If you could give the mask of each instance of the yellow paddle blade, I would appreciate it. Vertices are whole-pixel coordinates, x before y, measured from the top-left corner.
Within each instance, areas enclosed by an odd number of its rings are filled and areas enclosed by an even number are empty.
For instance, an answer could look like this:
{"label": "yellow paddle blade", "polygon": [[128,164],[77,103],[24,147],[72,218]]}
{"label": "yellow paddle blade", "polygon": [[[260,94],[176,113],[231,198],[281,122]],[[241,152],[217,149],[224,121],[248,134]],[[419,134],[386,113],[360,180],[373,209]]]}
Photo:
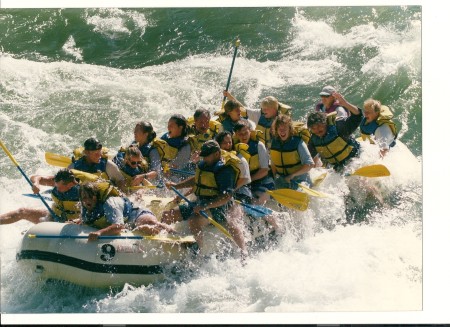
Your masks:
{"label": "yellow paddle blade", "polygon": [[53,166],[61,167],[66,168],[72,163],[72,161],[70,157],[68,157],[52,153],[46,152],[45,155],[45,159],[47,163]]}
{"label": "yellow paddle blade", "polygon": [[311,196],[320,197],[329,197],[329,195],[325,193],[314,190],[307,187],[301,184],[298,184],[298,189],[299,191],[303,191],[306,195],[307,194]]}
{"label": "yellow paddle blade", "polygon": [[162,242],[177,243],[194,243],[196,242],[193,236],[192,235],[184,236],[167,236],[155,235],[153,236],[143,236],[144,239],[149,240],[153,240]]}
{"label": "yellow paddle blade", "polygon": [[294,190],[288,189],[280,189],[272,191],[267,191],[274,199],[283,205],[289,208],[301,211],[305,211],[307,209],[309,202],[309,197],[304,193],[298,192]]}
{"label": "yellow paddle blade", "polygon": [[319,186],[323,181],[326,177],[327,176],[327,172],[325,172],[323,173],[317,177],[313,179],[313,186]]}
{"label": "yellow paddle blade", "polygon": [[357,170],[350,174],[350,176],[357,175],[355,176],[372,177],[379,177],[390,176],[390,172],[387,168],[386,166],[379,164],[374,164],[376,165],[371,165],[359,168]]}
{"label": "yellow paddle blade", "polygon": [[234,240],[230,233],[220,224],[210,217],[209,216],[205,216],[209,221],[212,224],[217,228],[227,237],[234,242]]}

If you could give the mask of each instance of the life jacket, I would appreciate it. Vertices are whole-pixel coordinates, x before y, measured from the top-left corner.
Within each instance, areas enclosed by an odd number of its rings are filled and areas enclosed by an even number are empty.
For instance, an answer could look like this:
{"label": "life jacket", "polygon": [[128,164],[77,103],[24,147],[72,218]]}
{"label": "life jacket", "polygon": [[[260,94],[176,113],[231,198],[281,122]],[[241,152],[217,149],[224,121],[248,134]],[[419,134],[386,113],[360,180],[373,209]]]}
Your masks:
{"label": "life jacket", "polygon": [[[140,165],[140,166],[144,171],[148,171],[148,169],[150,158],[150,152],[153,148],[151,144],[149,143],[148,143],[138,147],[144,159]],[[123,165],[124,165],[124,161],[126,153],[127,148],[126,148],[122,146],[112,160],[119,168]],[[134,145],[138,146],[138,143],[134,142],[130,145]]]}
{"label": "life jacket", "polygon": [[[225,116],[227,117],[221,122],[223,127],[223,130],[226,131],[227,131],[233,134],[234,133],[233,129],[235,125],[236,125],[238,121],[237,122],[233,122],[229,116]],[[248,119],[246,118],[242,118],[241,116],[241,119]]]}
{"label": "life jacket", "polygon": [[277,173],[284,176],[291,174],[299,170],[303,163],[298,152],[298,146],[303,140],[300,136],[296,135],[292,135],[290,139],[284,142],[278,138],[273,138],[270,153],[271,162],[275,167]]}
{"label": "life jacket", "polygon": [[[100,182],[96,183],[99,190],[99,198],[97,199],[97,203],[94,209],[89,213],[83,206],[81,211],[83,222],[88,225],[94,227],[101,229],[106,227],[110,225],[107,221],[104,211],[104,203],[109,197],[120,196],[120,191],[109,182]],[[123,215],[126,220],[128,218],[132,210],[132,204],[130,200],[126,197],[122,197],[125,201],[125,203]]]}
{"label": "life jacket", "polygon": [[70,171],[78,181],[83,182],[94,182],[98,180],[99,180],[99,176],[94,174],[93,174],[83,171],[75,169],[71,169]]}
{"label": "life jacket", "polygon": [[307,127],[306,123],[299,121],[294,121],[292,122],[293,126],[293,130],[294,132],[293,134],[302,138],[303,141],[307,144],[309,143],[311,136],[311,134],[308,128]]}
{"label": "life jacket", "polygon": [[51,197],[53,201],[52,209],[57,216],[61,218],[62,221],[72,220],[80,217],[80,213],[79,198],[79,185],[74,185],[71,189],[66,192],[59,192],[55,186],[51,193]]}
{"label": "life jacket", "polygon": [[134,177],[140,174],[146,173],[147,171],[142,168],[138,165],[136,168],[132,168],[132,167],[123,163],[123,164],[119,166],[119,169],[126,181],[126,185],[130,186],[132,181]]}
{"label": "life jacket", "polygon": [[[260,130],[263,134],[263,142],[266,146],[268,148],[272,147],[271,146],[271,141],[272,137],[270,132],[271,128],[271,126],[275,118],[267,119],[264,116],[261,111],[261,115],[257,123],[256,130]],[[279,103],[278,110],[278,114],[284,114],[290,116],[291,114],[292,107],[289,106],[282,103]]]}
{"label": "life jacket", "polygon": [[203,143],[214,138],[219,132],[222,125],[220,122],[213,120],[209,120],[209,128],[206,133],[202,134],[198,133],[195,129],[194,117],[189,117],[187,120],[187,124],[190,129],[190,141],[193,151],[200,150]]}
{"label": "life jacket", "polygon": [[392,147],[396,144],[395,140],[398,135],[397,129],[395,124],[392,120],[393,114],[388,106],[382,105],[378,118],[370,123],[367,123],[364,116],[360,125],[361,136],[363,140],[369,139],[371,144],[376,143],[372,140],[371,135],[375,135],[374,134],[377,128],[384,124],[388,124],[388,125],[392,132],[394,136],[394,141],[388,146]]}
{"label": "life jacket", "polygon": [[153,145],[157,150],[160,156],[162,162],[169,162],[175,159],[178,153],[178,150],[185,145],[190,143],[190,137],[185,137],[169,138],[167,132],[160,138],[154,138]]}
{"label": "life jacket", "polygon": [[99,163],[95,164],[88,164],[86,161],[84,156],[74,162],[73,164],[73,168],[77,170],[93,174],[104,179],[108,181],[109,177],[106,172],[107,159],[103,158],[104,157],[101,158]]}
{"label": "life jacket", "polygon": [[[74,162],[80,159],[84,156],[84,147],[82,146],[73,150],[72,162]],[[102,158],[107,159],[108,159],[108,155],[109,149],[105,147],[102,147]]]}
{"label": "life jacket", "polygon": [[239,167],[240,159],[235,155],[233,153],[222,150],[221,151],[222,160],[219,160],[215,165],[211,166],[206,166],[204,161],[199,162],[196,169],[195,175],[195,179],[194,192],[197,196],[206,197],[212,197],[220,195],[219,192],[218,186],[216,182],[215,175],[218,175],[223,168],[227,166],[231,167],[235,173],[234,180],[234,186],[235,186],[239,177],[240,171]]}
{"label": "life jacket", "polygon": [[320,155],[322,159],[333,165],[342,164],[347,160],[357,155],[359,151],[359,143],[352,138],[346,140],[338,135],[337,129],[335,124],[337,113],[335,112],[327,115],[327,131],[324,137],[319,137],[313,133],[311,136],[311,141],[310,141]]}
{"label": "life jacket", "polygon": [[237,153],[242,155],[244,159],[248,162],[251,175],[260,169],[259,159],[258,146],[262,132],[260,131],[251,131],[251,135],[248,144],[244,143],[235,143],[234,149],[235,149]]}
{"label": "life jacket", "polygon": [[341,107],[347,112],[347,116],[349,115],[349,111],[344,107],[340,105],[336,100],[331,106],[330,108],[325,108],[324,104],[322,103],[318,103],[315,108],[316,111],[319,112],[324,112],[328,114],[335,112],[336,112],[337,108],[340,107]]}

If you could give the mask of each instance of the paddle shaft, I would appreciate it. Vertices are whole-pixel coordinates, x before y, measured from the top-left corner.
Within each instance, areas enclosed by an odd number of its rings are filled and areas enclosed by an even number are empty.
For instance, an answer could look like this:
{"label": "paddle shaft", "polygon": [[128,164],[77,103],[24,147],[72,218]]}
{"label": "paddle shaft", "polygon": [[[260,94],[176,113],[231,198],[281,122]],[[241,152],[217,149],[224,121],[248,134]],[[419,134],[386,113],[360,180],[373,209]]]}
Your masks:
{"label": "paddle shaft", "polygon": [[[171,237],[147,236],[142,236],[134,235],[130,236],[114,235],[102,235],[97,237],[100,239],[139,239],[167,241],[180,242],[186,241],[183,238]],[[90,237],[87,235],[47,235],[33,234],[29,234],[28,237],[31,238],[35,238],[58,239],[87,239]],[[190,240],[187,242],[191,242]]]}
{"label": "paddle shaft", "polygon": [[[3,143],[4,142],[0,141],[0,145],[11,160],[29,184],[32,188],[33,187],[33,183],[32,182],[25,173],[19,165],[15,159]],[[38,193],[37,194],[37,195],[48,210],[55,220],[57,222],[59,222],[59,218],[50,207],[42,196]]]}
{"label": "paddle shaft", "polygon": [[[205,211],[202,210],[198,212],[208,220],[212,224],[217,228],[226,236],[230,239],[234,241],[234,240],[227,230],[221,225],[213,219],[207,215]],[[188,203],[189,206],[194,206],[194,204],[190,201],[180,192],[174,187],[172,185],[171,189],[179,196]]]}
{"label": "paddle shaft", "polygon": [[[234,67],[235,59],[237,54],[238,48],[240,44],[240,39],[236,40],[234,52],[231,66],[227,82],[226,89],[224,90],[228,91],[230,85],[232,73]],[[224,96],[222,104],[222,109],[224,108],[225,100],[226,100],[226,96]]]}

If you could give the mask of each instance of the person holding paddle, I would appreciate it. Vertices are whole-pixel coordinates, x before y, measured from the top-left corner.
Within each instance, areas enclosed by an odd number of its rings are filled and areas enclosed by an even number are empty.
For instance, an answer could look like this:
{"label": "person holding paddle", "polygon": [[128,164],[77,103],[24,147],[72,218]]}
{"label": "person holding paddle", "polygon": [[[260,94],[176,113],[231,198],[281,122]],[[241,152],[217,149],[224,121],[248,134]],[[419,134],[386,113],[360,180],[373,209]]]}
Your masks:
{"label": "person holding paddle", "polygon": [[[79,217],[80,211],[78,204],[79,200],[79,184],[73,172],[67,169],[61,169],[53,176],[32,175],[30,179],[33,185],[32,189],[35,194],[40,193],[40,186],[53,186],[51,193],[52,201],[53,199],[52,210],[58,217],[58,221],[62,222],[74,219]],[[47,209],[20,208],[16,210],[0,215],[0,225],[14,223],[20,220],[24,219],[36,224],[42,221],[52,220],[52,217]]]}
{"label": "person holding paddle", "polygon": [[307,125],[312,135],[308,147],[311,154],[313,156],[316,167],[321,166],[323,160],[325,164],[330,164],[335,170],[339,170],[352,158],[359,155],[360,144],[354,139],[352,135],[359,126],[362,120],[362,110],[346,101],[341,94],[334,92],[332,95],[346,108],[351,112],[350,116],[346,118],[342,117],[337,120],[337,113],[314,112],[309,114],[307,118]]}
{"label": "person holding paddle", "polygon": [[221,152],[219,144],[214,140],[208,140],[202,145],[200,155],[203,159],[197,165],[195,176],[177,184],[171,183],[167,183],[167,187],[174,187],[178,189],[189,187],[188,194],[193,193],[197,196],[197,201],[190,204],[181,204],[179,207],[163,212],[161,222],[170,223],[188,219],[189,227],[194,236],[201,252],[203,245],[203,237],[202,232],[205,227],[210,224],[210,220],[200,214],[210,211],[215,223],[227,223],[232,238],[241,250],[241,257],[246,257],[248,253],[243,231],[242,226],[242,214],[229,214],[233,206],[233,194],[239,174],[238,162],[241,160],[231,153]]}
{"label": "person holding paddle", "polygon": [[126,183],[127,187],[137,186],[142,185],[151,185],[148,179],[152,179],[158,176],[158,173],[155,171],[148,171],[148,165],[147,161],[143,158],[142,154],[137,145],[130,145],[125,151],[125,156],[123,160],[119,165],[119,169],[126,179]]}

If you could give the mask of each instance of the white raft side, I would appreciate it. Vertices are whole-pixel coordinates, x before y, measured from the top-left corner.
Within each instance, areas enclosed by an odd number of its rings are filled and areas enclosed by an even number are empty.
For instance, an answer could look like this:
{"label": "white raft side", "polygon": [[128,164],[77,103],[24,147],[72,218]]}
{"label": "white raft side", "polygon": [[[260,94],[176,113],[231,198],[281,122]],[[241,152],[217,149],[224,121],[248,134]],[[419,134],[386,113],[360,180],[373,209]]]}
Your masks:
{"label": "white raft side", "polygon": [[[40,278],[65,280],[79,285],[91,287],[109,287],[122,286],[126,283],[137,285],[145,285],[164,279],[163,268],[187,257],[189,253],[186,244],[171,243],[142,239],[101,239],[97,241],[89,242],[85,239],[57,238],[30,238],[28,234],[41,235],[86,235],[96,229],[86,226],[52,222],[45,222],[33,226],[24,235],[18,256],[24,256],[27,250],[31,257],[37,254],[38,259],[31,259],[23,258],[18,261],[20,265],[37,274]],[[120,234],[124,236],[133,236],[131,232]],[[131,273],[126,273],[128,268]]]}

